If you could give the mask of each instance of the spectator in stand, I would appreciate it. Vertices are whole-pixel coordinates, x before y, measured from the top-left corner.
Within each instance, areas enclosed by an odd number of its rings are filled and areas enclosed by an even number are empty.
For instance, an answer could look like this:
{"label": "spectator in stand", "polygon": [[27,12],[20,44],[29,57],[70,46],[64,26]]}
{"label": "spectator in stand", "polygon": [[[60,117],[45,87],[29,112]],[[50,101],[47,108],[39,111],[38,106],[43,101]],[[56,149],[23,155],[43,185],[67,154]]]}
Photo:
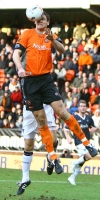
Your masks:
{"label": "spectator in stand", "polygon": [[70,66],[70,70],[74,70],[75,74],[76,77],[78,73],[78,62],[76,58],[73,58],[72,61],[72,65]]}
{"label": "spectator in stand", "polygon": [[11,43],[15,36],[13,32],[10,30],[12,29],[8,30],[6,34],[7,34],[7,43],[11,45]]}
{"label": "spectator in stand", "polygon": [[69,46],[67,45],[64,46],[65,50],[64,57],[65,59],[67,55],[70,55],[71,58],[71,52],[70,54]]}
{"label": "spectator in stand", "polygon": [[12,54],[10,53],[7,54],[6,63],[5,70],[5,74],[10,74],[12,77],[15,73],[16,75],[16,71],[14,63],[12,58]]}
{"label": "spectator in stand", "polygon": [[22,106],[22,93],[19,87],[17,86],[16,86],[14,91],[11,93],[11,97],[12,103],[15,107],[16,105],[17,104],[21,104]]}
{"label": "spectator in stand", "polygon": [[100,88],[98,87],[97,86],[95,82],[91,82],[91,86],[89,88],[89,94],[92,95],[92,91],[95,90],[96,91],[96,95],[98,95],[100,92]]}
{"label": "spectator in stand", "polygon": [[95,71],[95,75],[96,81],[98,79],[98,75],[100,72],[100,63],[98,63],[97,62]]}
{"label": "spectator in stand", "polygon": [[15,124],[17,128],[21,128],[22,130],[22,126],[23,118],[22,116],[19,116]]}
{"label": "spectator in stand", "polygon": [[10,53],[13,54],[13,50],[9,43],[6,43],[5,50],[6,48],[6,54]]}
{"label": "spectator in stand", "polygon": [[95,74],[94,73],[93,65],[89,64],[85,65],[83,67],[83,72],[86,73],[86,74],[88,78],[90,73],[91,73]]}
{"label": "spectator in stand", "polygon": [[77,39],[75,38],[74,37],[71,43],[71,46],[74,47],[76,47],[77,48],[79,43]]}
{"label": "spectator in stand", "polygon": [[4,108],[5,113],[6,113],[10,112],[12,105],[12,103],[10,95],[9,96],[8,92],[5,92],[2,99],[1,106],[5,107]]}
{"label": "spectator in stand", "polygon": [[18,109],[22,109],[22,108],[21,104],[17,104],[16,107],[16,112],[17,110]]}
{"label": "spectator in stand", "polygon": [[13,118],[11,114],[12,113],[8,113],[7,115],[6,113],[6,117],[8,121],[9,124],[13,119]]}
{"label": "spectator in stand", "polygon": [[90,97],[90,95],[88,91],[88,87],[85,88],[84,88],[81,90],[81,94],[80,98],[81,100],[85,100],[86,102],[86,106],[89,107]]}
{"label": "spectator in stand", "polygon": [[6,63],[6,56],[4,54],[0,56],[0,69],[5,69]]}
{"label": "spectator in stand", "polygon": [[3,48],[0,53],[0,56],[2,56],[2,55],[6,56],[6,50],[7,49]]}
{"label": "spectator in stand", "polygon": [[18,40],[21,35],[21,30],[22,29],[18,28],[16,33],[15,36],[16,42]]}
{"label": "spectator in stand", "polygon": [[4,39],[6,43],[7,40],[7,34],[4,32],[2,32],[2,27],[0,27],[0,40],[3,39]]}
{"label": "spectator in stand", "polygon": [[9,128],[9,123],[7,119],[5,117],[3,120],[3,128]]}
{"label": "spectator in stand", "polygon": [[79,87],[80,91],[81,90],[86,87],[89,87],[89,82],[87,77],[83,77],[83,80]]}
{"label": "spectator in stand", "polygon": [[89,38],[89,34],[90,35],[87,27],[85,22],[82,22],[80,26],[79,24],[74,28],[73,33],[73,38],[76,38],[79,42],[81,38],[82,40],[82,34],[85,33],[87,38],[88,36]]}
{"label": "spectator in stand", "polygon": [[9,89],[9,86],[5,86],[4,92],[7,92],[10,96],[11,94],[11,93]]}
{"label": "spectator in stand", "polygon": [[4,49],[6,45],[5,41],[6,40],[2,38],[1,40],[0,38],[0,52]]}
{"label": "spectator in stand", "polygon": [[20,108],[19,107],[16,111],[16,115],[17,119],[16,119],[17,121],[19,117],[22,116],[22,109]]}
{"label": "spectator in stand", "polygon": [[100,61],[100,54],[98,52],[98,47],[94,47],[93,50],[93,52],[89,54],[92,56],[92,57],[95,64],[99,63]]}
{"label": "spectator in stand", "polygon": [[90,51],[92,54],[94,46],[94,45],[91,39],[91,37],[89,38],[88,39],[85,45],[85,49],[89,49],[89,53]]}
{"label": "spectator in stand", "polygon": [[66,70],[63,66],[61,61],[58,61],[57,68],[55,71],[57,75],[57,79],[60,95],[63,87],[63,85],[66,79]]}
{"label": "spectator in stand", "polygon": [[73,92],[69,91],[67,92],[67,96],[64,101],[64,106],[65,104],[66,109],[69,109],[72,104],[72,93]]}
{"label": "spectator in stand", "polygon": [[75,98],[75,96],[78,100],[79,102],[80,98],[80,93],[78,88],[77,87],[73,87],[72,90],[72,98]]}
{"label": "spectator in stand", "polygon": [[16,44],[17,41],[14,37],[13,40],[12,39],[10,46],[11,44],[11,46],[14,51],[14,48]]}
{"label": "spectator in stand", "polygon": [[73,116],[78,110],[78,105],[79,101],[77,97],[73,97],[75,98],[72,98],[72,104],[69,109],[69,111]]}
{"label": "spectator in stand", "polygon": [[14,121],[12,119],[9,123],[9,128],[13,128],[11,129],[16,128],[16,125]]}
{"label": "spectator in stand", "polygon": [[16,122],[17,118],[16,107],[12,107],[11,110],[12,111],[7,114],[10,115],[11,115],[13,120]]}
{"label": "spectator in stand", "polygon": [[93,22],[92,21],[87,23],[87,27],[91,36],[92,35],[95,33],[95,29],[96,29]]}
{"label": "spectator in stand", "polygon": [[100,120],[100,110],[98,108],[94,113],[92,117],[93,120],[96,127],[98,128]]}
{"label": "spectator in stand", "polygon": [[54,23],[51,28],[52,33],[53,33],[59,36],[59,35],[61,31],[61,27],[60,23],[56,20],[55,19]]}
{"label": "spectator in stand", "polygon": [[89,36],[87,36],[86,32],[84,32],[82,33],[82,37],[79,41],[79,45],[82,41],[86,41],[87,42],[89,38]]}
{"label": "spectator in stand", "polygon": [[[72,59],[79,57],[78,56],[78,54],[77,47],[73,46],[72,47]],[[76,57],[76,55],[77,55],[77,56]]]}
{"label": "spectator in stand", "polygon": [[61,96],[62,95],[63,102],[66,98],[67,98],[67,96],[68,92],[72,90],[70,87],[70,85],[69,81],[66,81],[63,88],[62,92]]}
{"label": "spectator in stand", "polygon": [[91,82],[95,82],[96,83],[97,82],[93,73],[94,72],[90,72],[88,77],[89,85],[90,87],[91,83]]}
{"label": "spectator in stand", "polygon": [[11,92],[15,91],[15,88],[18,87],[20,88],[20,83],[17,79],[16,81],[16,77],[13,76],[13,77],[9,85],[9,89]]}
{"label": "spectator in stand", "polygon": [[2,86],[2,90],[5,90],[6,85],[7,86],[9,90],[9,85],[10,81],[9,78],[5,78],[5,81]]}
{"label": "spectator in stand", "polygon": [[9,82],[10,84],[11,76],[8,72],[6,75],[6,78],[10,79],[9,80]]}
{"label": "spectator in stand", "polygon": [[100,23],[96,23],[96,28],[94,34],[92,35],[96,40],[99,35],[100,37]]}
{"label": "spectator in stand", "polygon": [[96,84],[98,88],[99,87],[100,90],[100,71],[99,69],[97,76]]}
{"label": "spectator in stand", "polygon": [[83,80],[82,73],[83,75],[82,71],[79,71],[78,74],[78,76],[74,78],[74,79],[72,83],[73,86],[79,88],[79,87]]}
{"label": "spectator in stand", "polygon": [[70,40],[67,38],[65,38],[64,41],[64,47],[66,45],[70,46]]}
{"label": "spectator in stand", "polygon": [[100,35],[98,38],[97,36],[97,42],[98,52],[100,55]]}
{"label": "spectator in stand", "polygon": [[0,90],[0,106],[3,98],[4,92],[4,91],[1,87]]}
{"label": "spectator in stand", "polygon": [[60,36],[61,37],[63,41],[67,38],[71,41],[72,41],[72,36],[73,32],[72,28],[71,28],[69,23],[67,21],[66,23],[65,21],[64,26],[62,29]]}
{"label": "spectator in stand", "polygon": [[83,67],[86,65],[92,65],[94,61],[93,60],[92,56],[86,51],[84,51],[79,55],[78,64],[81,68],[83,71]]}
{"label": "spectator in stand", "polygon": [[3,121],[6,116],[5,115],[5,111],[1,110],[3,111],[0,111],[0,128],[3,128]]}
{"label": "spectator in stand", "polygon": [[94,103],[95,104],[98,102],[96,101],[97,97],[96,90],[94,89],[93,88],[92,93],[90,96],[90,101],[91,107]]}
{"label": "spectator in stand", "polygon": [[65,60],[64,65],[63,63],[63,68],[67,69],[66,70],[66,71],[70,69],[70,68],[73,63],[71,58],[69,54],[67,54]]}
{"label": "spectator in stand", "polygon": [[65,100],[68,96],[68,92],[70,92],[71,91],[69,87],[67,86],[66,85],[65,90],[62,94],[62,99],[64,103]]}
{"label": "spectator in stand", "polygon": [[86,40],[82,40],[79,44],[77,48],[77,50],[79,54],[84,51],[85,46],[86,44]]}

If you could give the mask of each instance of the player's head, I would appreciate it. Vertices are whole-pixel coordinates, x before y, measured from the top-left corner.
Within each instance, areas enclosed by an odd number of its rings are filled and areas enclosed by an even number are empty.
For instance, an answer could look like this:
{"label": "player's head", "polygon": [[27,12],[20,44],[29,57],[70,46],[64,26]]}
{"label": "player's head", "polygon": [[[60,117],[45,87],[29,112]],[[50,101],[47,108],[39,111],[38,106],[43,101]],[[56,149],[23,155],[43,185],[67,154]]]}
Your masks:
{"label": "player's head", "polygon": [[37,28],[42,29],[46,28],[49,24],[50,22],[50,17],[48,13],[44,11],[42,16],[40,20],[35,21],[35,25],[36,23]]}
{"label": "player's head", "polygon": [[47,19],[47,21],[51,22],[50,21],[50,17],[49,14],[45,11],[44,10],[43,15],[45,15]]}
{"label": "player's head", "polygon": [[85,113],[87,108],[86,105],[86,101],[85,100],[81,100],[80,99],[78,108],[79,112],[84,113]]}

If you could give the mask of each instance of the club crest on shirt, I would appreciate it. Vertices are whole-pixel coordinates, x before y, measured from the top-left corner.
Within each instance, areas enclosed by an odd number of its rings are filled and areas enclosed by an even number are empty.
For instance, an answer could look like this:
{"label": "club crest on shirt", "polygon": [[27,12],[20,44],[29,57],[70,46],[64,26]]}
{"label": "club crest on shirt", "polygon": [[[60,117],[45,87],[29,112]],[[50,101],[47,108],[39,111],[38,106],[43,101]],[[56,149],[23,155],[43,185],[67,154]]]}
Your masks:
{"label": "club crest on shirt", "polygon": [[46,38],[45,37],[45,42],[49,42],[50,41]]}

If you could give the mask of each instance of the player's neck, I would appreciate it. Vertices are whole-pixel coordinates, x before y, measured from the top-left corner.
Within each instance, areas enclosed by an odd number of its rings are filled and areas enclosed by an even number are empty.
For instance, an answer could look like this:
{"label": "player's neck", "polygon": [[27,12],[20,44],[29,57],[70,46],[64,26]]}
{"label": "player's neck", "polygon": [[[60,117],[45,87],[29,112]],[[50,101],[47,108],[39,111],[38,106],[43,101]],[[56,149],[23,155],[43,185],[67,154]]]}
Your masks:
{"label": "player's neck", "polygon": [[79,112],[79,114],[83,119],[85,115],[85,113],[83,113]]}
{"label": "player's neck", "polygon": [[44,34],[44,29],[35,29],[37,33],[41,35]]}

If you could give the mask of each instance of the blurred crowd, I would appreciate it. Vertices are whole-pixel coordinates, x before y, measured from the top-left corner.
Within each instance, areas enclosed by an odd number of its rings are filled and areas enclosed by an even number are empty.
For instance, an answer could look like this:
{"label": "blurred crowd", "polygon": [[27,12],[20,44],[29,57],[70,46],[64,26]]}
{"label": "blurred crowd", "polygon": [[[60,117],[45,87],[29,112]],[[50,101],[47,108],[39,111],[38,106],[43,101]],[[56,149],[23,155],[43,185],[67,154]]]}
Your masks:
{"label": "blurred crowd", "polygon": [[[75,114],[78,110],[78,103],[80,99],[86,100],[87,104],[87,114],[89,114],[93,117],[95,125],[100,128],[100,65],[100,22],[94,22],[96,23],[91,22],[85,23],[86,22],[79,23],[77,22],[74,27],[67,22],[61,24],[55,21],[51,28],[52,32],[58,35],[62,40],[65,47],[65,53],[61,54],[53,49],[52,52],[52,68],[51,72],[53,79],[55,83],[58,88],[63,100],[65,106],[71,114]],[[12,57],[14,48],[17,41],[21,34],[24,30],[17,26],[15,28],[0,26],[0,128],[22,128],[22,122],[23,118],[22,111],[22,96],[20,87],[20,83]],[[58,134],[63,134],[63,122],[55,115]]]}

